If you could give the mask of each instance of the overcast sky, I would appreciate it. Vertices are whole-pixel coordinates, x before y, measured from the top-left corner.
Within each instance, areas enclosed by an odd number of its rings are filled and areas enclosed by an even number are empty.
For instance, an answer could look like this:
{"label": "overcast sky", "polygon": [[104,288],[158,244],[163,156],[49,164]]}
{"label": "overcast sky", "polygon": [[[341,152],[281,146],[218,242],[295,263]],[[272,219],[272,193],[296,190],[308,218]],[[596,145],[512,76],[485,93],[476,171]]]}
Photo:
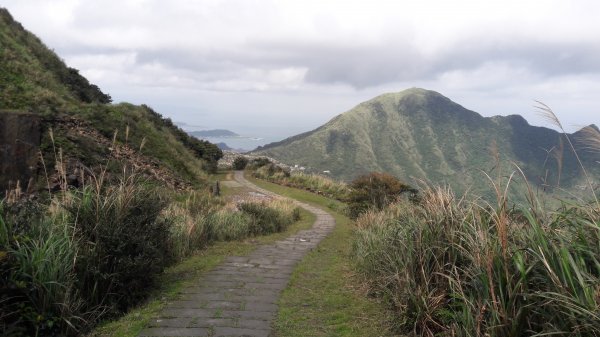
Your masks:
{"label": "overcast sky", "polygon": [[383,93],[418,87],[436,90],[467,108],[487,116],[521,114],[534,125],[547,125],[533,110],[534,99],[550,105],[570,130],[593,123],[600,125],[600,0],[549,0],[545,1],[509,0],[496,1],[442,0],[397,1],[353,0],[286,1],[278,0],[102,0],[0,0],[0,6],[6,7],[18,21],[38,36],[63,59],[112,96],[115,102],[146,103],[173,120],[210,128],[226,128],[248,135],[284,137],[312,129],[363,101]]}

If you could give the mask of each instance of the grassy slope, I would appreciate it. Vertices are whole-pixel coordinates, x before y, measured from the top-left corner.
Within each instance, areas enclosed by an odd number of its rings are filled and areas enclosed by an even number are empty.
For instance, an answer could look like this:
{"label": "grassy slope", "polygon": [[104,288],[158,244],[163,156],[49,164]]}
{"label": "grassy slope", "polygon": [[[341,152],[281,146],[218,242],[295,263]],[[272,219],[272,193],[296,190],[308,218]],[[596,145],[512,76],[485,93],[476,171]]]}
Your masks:
{"label": "grassy slope", "polygon": [[201,170],[204,162],[179,141],[167,125],[165,125],[161,117],[156,115],[153,111],[145,107],[126,103],[89,107],[79,110],[78,116],[91,123],[91,125],[106,137],[112,138],[116,131],[118,141],[122,144],[126,143],[134,149],[142,148],[140,152],[145,155],[159,161],[172,172],[189,182],[203,180],[207,177]]}
{"label": "grassy slope", "polygon": [[[105,164],[109,151],[108,146],[103,145],[88,132],[79,132],[87,129],[96,130],[106,139],[111,140],[116,131],[118,143],[126,143],[135,149],[139,149],[141,144],[145,143],[142,153],[156,161],[180,178],[192,183],[204,180],[206,176],[201,171],[204,162],[193,152],[192,148],[181,141],[181,135],[173,124],[145,106],[137,106],[125,103],[111,105],[106,103],[110,100],[98,87],[90,83],[74,69],[70,68],[38,38],[13,19],[6,9],[0,8],[0,109],[33,111],[43,117],[43,131],[42,148],[47,167],[54,167],[54,151],[48,130],[52,129],[56,148],[62,148],[65,156],[75,159],[90,167]],[[74,130],[68,122],[73,117],[85,122],[80,130]],[[214,150],[212,145],[207,145],[209,152]]]}
{"label": "grassy slope", "polygon": [[61,110],[67,110],[76,106],[83,101],[90,102],[104,102],[108,99],[96,86],[92,85],[75,70],[67,67],[64,63],[55,53],[45,46],[41,40],[23,28],[21,24],[15,21],[6,9],[0,8],[0,70],[0,104],[2,108],[31,110],[38,112],[49,113]]}
{"label": "grassy slope", "polygon": [[[527,174],[531,182],[540,183],[539,177],[545,176],[547,168],[550,183],[556,183],[556,165],[554,160],[548,160],[545,168],[546,150],[558,145],[559,133],[549,129],[530,126],[519,116],[485,118],[474,112],[468,110],[437,93],[421,89],[410,89],[399,93],[385,94],[360,104],[353,109],[333,119],[322,127],[301,137],[294,137],[266,147],[258,152],[275,158],[289,164],[299,164],[322,170],[330,170],[335,177],[349,180],[359,174],[371,171],[381,171],[391,173],[406,181],[411,181],[413,177],[439,183],[448,183],[456,190],[462,192],[472,185],[479,193],[488,190],[485,177],[480,170],[488,171],[494,167],[495,160],[490,147],[495,141],[505,173],[513,171],[512,162],[518,164]],[[580,171],[569,152],[565,151],[562,185],[571,187],[579,183]]]}
{"label": "grassy slope", "polygon": [[312,193],[282,186],[259,180],[246,176],[249,180],[261,187],[282,195],[315,205],[328,210],[336,218],[336,228],[316,249],[308,254],[295,269],[290,283],[283,293],[279,303],[279,312],[275,327],[277,336],[285,337],[300,336],[391,336],[383,322],[387,322],[386,313],[380,304],[366,298],[356,286],[361,283],[351,273],[349,254],[351,239],[353,234],[350,220],[332,208],[342,207],[341,203]]}

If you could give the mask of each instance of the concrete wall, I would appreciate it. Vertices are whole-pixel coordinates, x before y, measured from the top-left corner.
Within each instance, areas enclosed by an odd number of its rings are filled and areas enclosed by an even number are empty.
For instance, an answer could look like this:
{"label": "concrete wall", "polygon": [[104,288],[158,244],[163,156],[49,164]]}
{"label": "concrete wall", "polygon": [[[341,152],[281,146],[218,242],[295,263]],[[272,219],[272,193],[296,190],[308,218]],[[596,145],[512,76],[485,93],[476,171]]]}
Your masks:
{"label": "concrete wall", "polygon": [[39,117],[34,114],[12,111],[4,111],[0,110],[0,196],[3,196],[6,190],[15,186],[18,180],[23,190],[26,190],[30,179],[35,177],[39,155],[39,149],[41,138],[41,121]]}

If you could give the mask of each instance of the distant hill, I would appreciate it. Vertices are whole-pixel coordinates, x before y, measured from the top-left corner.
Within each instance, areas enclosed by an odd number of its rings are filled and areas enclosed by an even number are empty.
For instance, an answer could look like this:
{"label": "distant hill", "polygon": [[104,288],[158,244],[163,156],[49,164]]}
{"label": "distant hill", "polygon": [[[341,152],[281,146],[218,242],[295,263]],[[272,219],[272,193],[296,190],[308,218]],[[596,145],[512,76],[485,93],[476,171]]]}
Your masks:
{"label": "distant hill", "polygon": [[[458,191],[472,190],[490,194],[489,182],[483,171],[495,177],[498,171],[496,154],[500,160],[500,174],[508,174],[514,170],[513,162],[518,165],[533,184],[550,189],[558,184],[560,174],[560,186],[572,190],[582,184],[582,173],[572,153],[566,149],[561,153],[561,134],[551,129],[529,125],[525,119],[517,115],[486,118],[455,103],[437,92],[414,88],[397,93],[384,94],[359,105],[349,111],[337,116],[318,129],[258,148],[254,153],[269,156],[286,163],[307,166],[320,171],[328,170],[336,177],[349,180],[360,174],[372,171],[389,172],[408,182],[420,179],[436,183],[448,184]],[[585,163],[596,177],[600,177],[599,166],[589,154]],[[555,159],[560,152],[563,158],[560,170]],[[577,135],[568,135],[573,139]]]}
{"label": "distant hill", "polygon": [[232,150],[232,148],[227,145],[227,144],[223,142],[216,143],[216,145],[222,150]]}
{"label": "distant hill", "polygon": [[222,129],[216,129],[212,130],[208,130],[194,131],[188,132],[192,135],[198,137],[216,137],[220,138],[237,137],[241,137],[240,135],[234,132],[228,130]]}
{"label": "distant hill", "polygon": [[[109,161],[126,163],[130,167],[137,167],[150,178],[174,187],[199,183],[206,177],[203,171],[215,169],[217,160],[222,156],[221,150],[213,144],[190,136],[161,115],[145,105],[138,106],[126,103],[112,104],[110,96],[91,83],[75,69],[69,67],[37,37],[23,28],[21,24],[15,21],[6,9],[0,7],[0,132],[14,131],[18,126],[17,140],[12,137],[0,137],[4,143],[0,145],[2,151],[14,149],[15,144],[27,144],[29,153],[34,153],[36,157],[24,160],[31,168],[32,178],[38,178],[39,187],[46,187],[44,175],[48,174],[51,181],[54,173],[45,171],[55,167],[55,160],[62,158],[67,167],[68,175],[77,178],[76,172],[105,165]],[[19,171],[14,168],[2,166],[0,188],[3,192],[17,178],[22,180],[25,176],[17,175],[13,177],[3,173]],[[40,134],[34,143],[24,133]],[[41,150],[45,162],[38,161],[37,149]],[[120,172],[117,166],[109,164],[108,168]],[[31,185],[31,181],[21,181],[21,186]]]}

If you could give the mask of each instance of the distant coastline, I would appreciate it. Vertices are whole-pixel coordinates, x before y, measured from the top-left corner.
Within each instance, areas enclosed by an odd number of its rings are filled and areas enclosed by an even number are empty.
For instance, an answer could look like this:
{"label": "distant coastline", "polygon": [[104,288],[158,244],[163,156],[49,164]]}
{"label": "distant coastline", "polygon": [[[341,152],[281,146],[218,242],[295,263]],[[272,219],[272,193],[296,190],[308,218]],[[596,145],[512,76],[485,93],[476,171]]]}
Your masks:
{"label": "distant coastline", "polygon": [[194,136],[204,138],[204,137],[225,138],[241,138],[242,136],[232,131],[224,129],[214,129],[210,130],[188,131],[190,132],[188,133]]}

